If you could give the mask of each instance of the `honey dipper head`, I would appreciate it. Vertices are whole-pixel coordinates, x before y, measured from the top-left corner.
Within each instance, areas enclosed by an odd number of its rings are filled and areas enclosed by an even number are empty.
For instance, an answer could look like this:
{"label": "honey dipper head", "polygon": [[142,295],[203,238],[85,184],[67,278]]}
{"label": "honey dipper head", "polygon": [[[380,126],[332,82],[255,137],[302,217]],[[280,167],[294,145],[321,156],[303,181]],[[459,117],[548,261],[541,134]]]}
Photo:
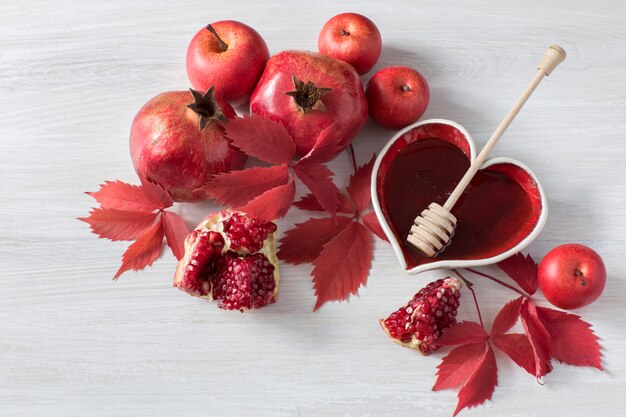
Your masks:
{"label": "honey dipper head", "polygon": [[448,245],[456,227],[457,220],[455,216],[451,214],[449,210],[436,203],[431,203],[414,221],[407,238],[407,242],[424,255],[428,257],[433,257],[444,249]]}

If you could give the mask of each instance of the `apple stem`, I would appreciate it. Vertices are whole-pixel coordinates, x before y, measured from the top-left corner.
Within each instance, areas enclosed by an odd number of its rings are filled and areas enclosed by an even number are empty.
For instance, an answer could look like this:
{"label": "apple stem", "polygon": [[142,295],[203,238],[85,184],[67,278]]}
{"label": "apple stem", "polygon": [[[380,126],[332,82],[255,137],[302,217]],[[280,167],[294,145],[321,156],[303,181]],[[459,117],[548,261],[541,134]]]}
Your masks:
{"label": "apple stem", "polygon": [[223,52],[227,50],[228,49],[228,45],[223,41],[217,33],[215,29],[213,28],[211,24],[206,25],[206,29],[214,35],[218,41],[220,48],[222,51]]}
{"label": "apple stem", "polygon": [[584,276],[582,272],[578,269],[576,269],[575,272],[576,277],[581,280],[580,281],[582,286],[586,286],[587,284],[584,278]]}
{"label": "apple stem", "polygon": [[473,289],[473,283],[464,278],[456,269],[452,269],[452,270],[466,285],[472,294],[478,315],[480,323],[483,328],[485,328],[482,317],[478,301],[474,290]]}
{"label": "apple stem", "polygon": [[349,36],[350,34],[351,33],[345,30],[343,28],[340,33],[343,36]]}
{"label": "apple stem", "polygon": [[355,152],[352,144],[350,145],[349,146],[349,150],[353,167],[354,171],[355,175],[357,171],[357,166],[355,156]]}
{"label": "apple stem", "polygon": [[410,87],[408,85],[404,84],[401,86],[401,90],[404,92],[406,92],[410,91]]}
{"label": "apple stem", "polygon": [[529,296],[518,289],[494,277],[471,268],[466,268],[464,269],[472,273],[482,276],[495,282],[505,287],[510,289],[519,294],[523,297],[526,298],[530,298]]}

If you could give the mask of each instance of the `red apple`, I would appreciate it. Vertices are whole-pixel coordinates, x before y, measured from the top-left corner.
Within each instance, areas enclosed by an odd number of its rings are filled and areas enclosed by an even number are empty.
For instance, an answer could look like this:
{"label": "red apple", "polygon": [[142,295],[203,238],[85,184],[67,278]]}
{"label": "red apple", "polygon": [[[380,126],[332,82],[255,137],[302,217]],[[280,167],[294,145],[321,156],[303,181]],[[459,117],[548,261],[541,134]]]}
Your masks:
{"label": "red apple", "polygon": [[335,16],[326,22],[319,35],[318,42],[319,53],[350,63],[361,76],[370,71],[377,61],[381,53],[382,41],[380,32],[374,23],[366,17],[355,13],[344,13]]}
{"label": "red apple", "polygon": [[244,103],[248,100],[262,73],[269,56],[269,51],[265,42],[258,32],[241,22],[229,20],[215,22],[201,29],[192,39],[187,50],[186,65],[188,77],[193,88],[200,91],[207,91],[212,85],[221,97],[233,105],[239,105]]}
{"label": "red apple", "polygon": [[212,87],[204,95],[192,90],[192,94],[186,91],[172,91],[159,94],[147,102],[139,111],[133,120],[130,136],[130,149],[132,161],[139,176],[143,177],[164,187],[176,201],[193,201],[204,197],[196,189],[204,185],[213,174],[242,168],[246,161],[246,155],[232,146],[225,136],[222,123],[237,116],[234,110],[227,102],[214,98]]}
{"label": "red apple", "polygon": [[428,106],[430,95],[428,84],[422,75],[417,70],[407,67],[396,66],[385,68],[377,72],[368,83],[366,92],[370,116],[380,125],[388,129],[397,130],[417,121],[423,114]]}
{"label": "red apple", "polygon": [[538,273],[538,279],[539,285],[547,300],[557,307],[565,309],[573,309],[582,307],[595,301],[601,294],[605,286],[606,278],[606,269],[600,256],[590,248],[579,244],[564,244],[553,249],[544,257],[539,266]]}

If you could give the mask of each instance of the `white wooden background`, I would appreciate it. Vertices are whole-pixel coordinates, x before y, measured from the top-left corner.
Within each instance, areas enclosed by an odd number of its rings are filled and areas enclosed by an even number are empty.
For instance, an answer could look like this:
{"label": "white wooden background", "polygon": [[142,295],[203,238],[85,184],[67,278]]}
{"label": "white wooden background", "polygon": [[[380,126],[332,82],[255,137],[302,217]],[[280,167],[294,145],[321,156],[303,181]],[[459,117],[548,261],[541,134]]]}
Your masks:
{"label": "white wooden background", "polygon": [[[437,1],[334,2],[321,0],[307,2],[149,1],[0,1],[0,416],[9,416],[407,416],[450,416],[455,406],[455,393],[430,391],[440,354],[425,358],[391,343],[379,328],[378,319],[404,303],[423,284],[444,274],[440,271],[405,277],[387,244],[376,241],[375,260],[367,288],[349,302],[328,304],[315,314],[309,266],[283,267],[279,303],[249,315],[219,310],[214,304],[186,296],[170,286],[176,260],[168,253],[150,269],[123,275],[117,284],[110,282],[126,244],[97,239],[76,217],[85,215],[94,201],[82,192],[95,189],[104,179],[136,180],[126,145],[132,117],[144,102],[162,90],[188,88],[184,62],[188,40],[207,22],[232,18],[250,24],[264,36],[272,53],[291,48],[315,50],[318,31],[327,19],[342,11],[362,12],[374,20],[383,34],[383,54],[375,70],[387,65],[410,65],[422,71],[430,83],[433,99],[425,117],[447,117],[465,125],[481,145],[533,74],[535,65],[547,45],[557,41],[568,51],[568,59],[540,88],[494,152],[526,162],[541,179],[550,200],[550,217],[542,236],[529,248],[537,258],[559,243],[580,242],[592,246],[604,257],[608,270],[608,287],[599,302],[578,311],[601,335],[606,372],[558,365],[542,386],[498,353],[499,386],[489,405],[461,413],[468,416],[622,416],[626,381],[626,180],[626,3],[620,0],[588,2],[554,1],[443,2]],[[487,323],[512,293],[479,279],[474,279]],[[370,123],[355,142],[361,164],[392,135]],[[215,206],[208,204],[175,206],[191,226]],[[341,155],[331,165],[342,185],[350,171],[349,157]],[[284,230],[307,216],[295,209],[278,224]],[[466,292],[460,317],[475,320],[475,311]]]}

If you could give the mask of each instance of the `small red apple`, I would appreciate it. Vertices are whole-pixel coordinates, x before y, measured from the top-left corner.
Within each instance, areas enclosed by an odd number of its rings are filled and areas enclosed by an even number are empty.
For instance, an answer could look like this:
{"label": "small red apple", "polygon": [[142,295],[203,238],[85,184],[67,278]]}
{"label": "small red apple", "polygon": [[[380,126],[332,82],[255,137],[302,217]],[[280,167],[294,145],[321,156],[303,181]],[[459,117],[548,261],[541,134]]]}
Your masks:
{"label": "small red apple", "polygon": [[366,17],[355,13],[344,13],[335,16],[326,22],[321,31],[318,38],[318,48],[320,53],[349,63],[362,75],[370,71],[377,61],[381,53],[382,41],[380,32],[374,23]]}
{"label": "small red apple", "polygon": [[430,93],[428,85],[424,77],[417,70],[407,67],[396,66],[384,68],[377,72],[368,83],[366,91],[370,116],[380,125],[388,129],[397,130],[417,121],[424,113],[429,103]]}
{"label": "small red apple", "polygon": [[538,274],[539,285],[547,300],[557,307],[564,309],[573,309],[582,307],[595,301],[601,294],[605,286],[606,278],[606,269],[600,256],[590,248],[579,244],[564,244],[557,247],[548,252],[539,265]]}
{"label": "small red apple", "polygon": [[187,50],[186,65],[187,72],[190,82],[194,89],[201,91],[207,91],[212,85],[223,99],[236,106],[244,103],[248,100],[258,81],[269,58],[269,51],[265,42],[258,32],[241,22],[229,20],[225,20],[210,24],[198,31],[191,41]]}

